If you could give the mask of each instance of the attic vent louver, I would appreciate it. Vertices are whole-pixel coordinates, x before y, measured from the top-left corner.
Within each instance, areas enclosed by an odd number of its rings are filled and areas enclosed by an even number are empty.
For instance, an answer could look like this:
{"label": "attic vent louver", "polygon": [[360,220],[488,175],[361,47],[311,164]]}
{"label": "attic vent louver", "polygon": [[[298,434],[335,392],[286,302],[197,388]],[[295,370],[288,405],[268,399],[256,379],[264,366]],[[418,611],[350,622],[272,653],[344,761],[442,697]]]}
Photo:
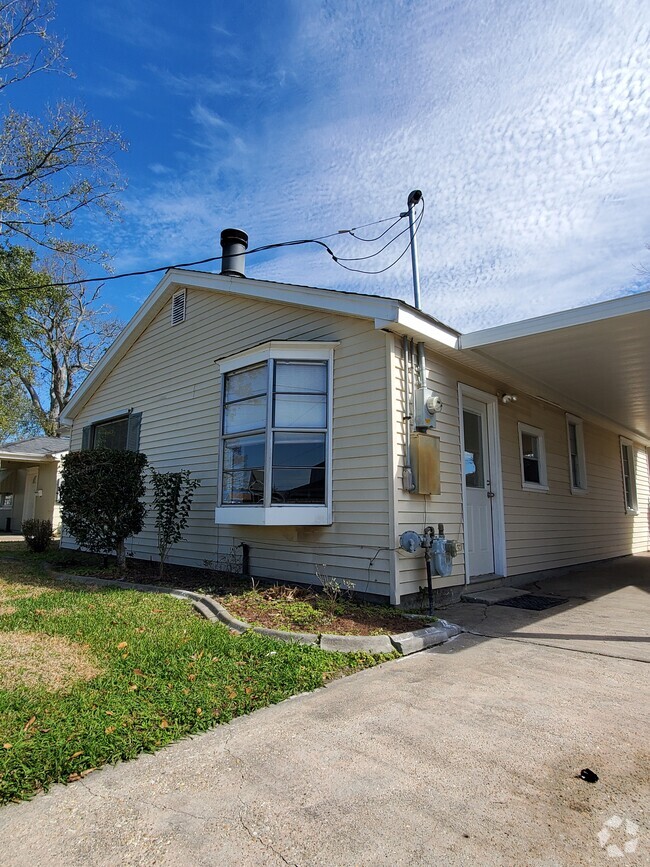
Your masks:
{"label": "attic vent louver", "polygon": [[171,326],[176,325],[184,321],[186,316],[186,290],[182,289],[173,295],[171,311]]}

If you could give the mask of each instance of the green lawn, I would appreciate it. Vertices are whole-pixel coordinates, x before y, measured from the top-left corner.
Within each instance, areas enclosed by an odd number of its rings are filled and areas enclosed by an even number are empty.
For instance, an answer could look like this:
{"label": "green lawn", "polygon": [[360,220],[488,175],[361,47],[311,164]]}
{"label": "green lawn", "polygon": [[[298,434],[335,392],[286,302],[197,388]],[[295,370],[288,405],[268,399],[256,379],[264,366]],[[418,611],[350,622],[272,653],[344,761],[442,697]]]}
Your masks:
{"label": "green lawn", "polygon": [[226,627],[201,620],[186,602],[163,595],[124,590],[83,588],[48,579],[42,568],[42,557],[26,556],[15,562],[0,560],[0,803],[26,798],[56,782],[74,781],[107,762],[132,758],[142,751],[152,752],[174,740],[319,686],[336,676],[376,664],[379,658],[364,654],[331,654],[312,647],[278,642],[250,633],[236,637]]}

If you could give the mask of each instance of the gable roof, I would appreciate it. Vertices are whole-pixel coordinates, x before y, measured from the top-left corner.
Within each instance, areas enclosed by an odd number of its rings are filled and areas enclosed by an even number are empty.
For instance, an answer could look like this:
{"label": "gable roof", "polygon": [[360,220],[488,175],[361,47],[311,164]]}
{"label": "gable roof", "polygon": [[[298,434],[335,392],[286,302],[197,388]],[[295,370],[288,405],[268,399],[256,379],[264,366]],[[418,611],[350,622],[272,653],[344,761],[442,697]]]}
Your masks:
{"label": "gable roof", "polygon": [[162,309],[174,292],[185,287],[220,293],[228,293],[246,298],[294,305],[342,315],[357,317],[374,321],[377,328],[391,327],[401,333],[420,335],[420,339],[436,342],[448,347],[457,347],[459,332],[443,324],[433,317],[400,300],[376,295],[320,288],[182,269],[170,269],[164,276],[72,397],[65,410],[64,422],[69,423]]}
{"label": "gable roof", "polygon": [[374,321],[375,327],[410,336],[460,364],[515,389],[589,418],[605,427],[650,443],[650,390],[646,387],[650,358],[650,291],[462,335],[428,314],[403,301],[388,297],[180,269],[168,271],[75,393],[65,410],[64,423],[71,421],[178,289],[191,288],[313,309]]}

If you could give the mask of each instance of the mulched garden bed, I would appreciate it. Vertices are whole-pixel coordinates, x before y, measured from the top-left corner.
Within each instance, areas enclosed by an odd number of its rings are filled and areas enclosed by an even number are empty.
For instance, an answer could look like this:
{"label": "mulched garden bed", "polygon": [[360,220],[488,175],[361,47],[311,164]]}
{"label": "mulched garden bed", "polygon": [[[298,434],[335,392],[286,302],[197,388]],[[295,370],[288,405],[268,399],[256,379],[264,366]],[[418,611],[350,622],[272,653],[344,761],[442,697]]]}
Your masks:
{"label": "mulched garden bed", "polygon": [[[334,598],[315,587],[302,587],[260,582],[208,568],[196,568],[170,564],[166,566],[164,576],[160,579],[158,563],[144,560],[128,559],[125,582],[156,584],[204,593],[217,599],[236,617],[254,625],[288,631],[358,635],[371,635],[401,633],[434,622],[435,618],[415,620],[404,616],[388,606],[367,604],[343,595]],[[47,553],[53,568],[60,571],[102,578],[115,579],[118,575],[113,558],[60,549]]]}

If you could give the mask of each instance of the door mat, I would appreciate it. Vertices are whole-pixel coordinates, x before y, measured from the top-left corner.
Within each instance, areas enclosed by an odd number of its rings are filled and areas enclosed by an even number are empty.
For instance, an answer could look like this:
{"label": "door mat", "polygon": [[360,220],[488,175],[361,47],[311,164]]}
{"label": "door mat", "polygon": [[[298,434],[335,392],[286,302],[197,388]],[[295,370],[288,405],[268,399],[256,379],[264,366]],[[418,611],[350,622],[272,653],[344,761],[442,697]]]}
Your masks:
{"label": "door mat", "polygon": [[568,601],[562,598],[546,596],[541,596],[529,594],[510,598],[494,603],[497,605],[510,607],[529,610],[540,611],[562,604]]}

